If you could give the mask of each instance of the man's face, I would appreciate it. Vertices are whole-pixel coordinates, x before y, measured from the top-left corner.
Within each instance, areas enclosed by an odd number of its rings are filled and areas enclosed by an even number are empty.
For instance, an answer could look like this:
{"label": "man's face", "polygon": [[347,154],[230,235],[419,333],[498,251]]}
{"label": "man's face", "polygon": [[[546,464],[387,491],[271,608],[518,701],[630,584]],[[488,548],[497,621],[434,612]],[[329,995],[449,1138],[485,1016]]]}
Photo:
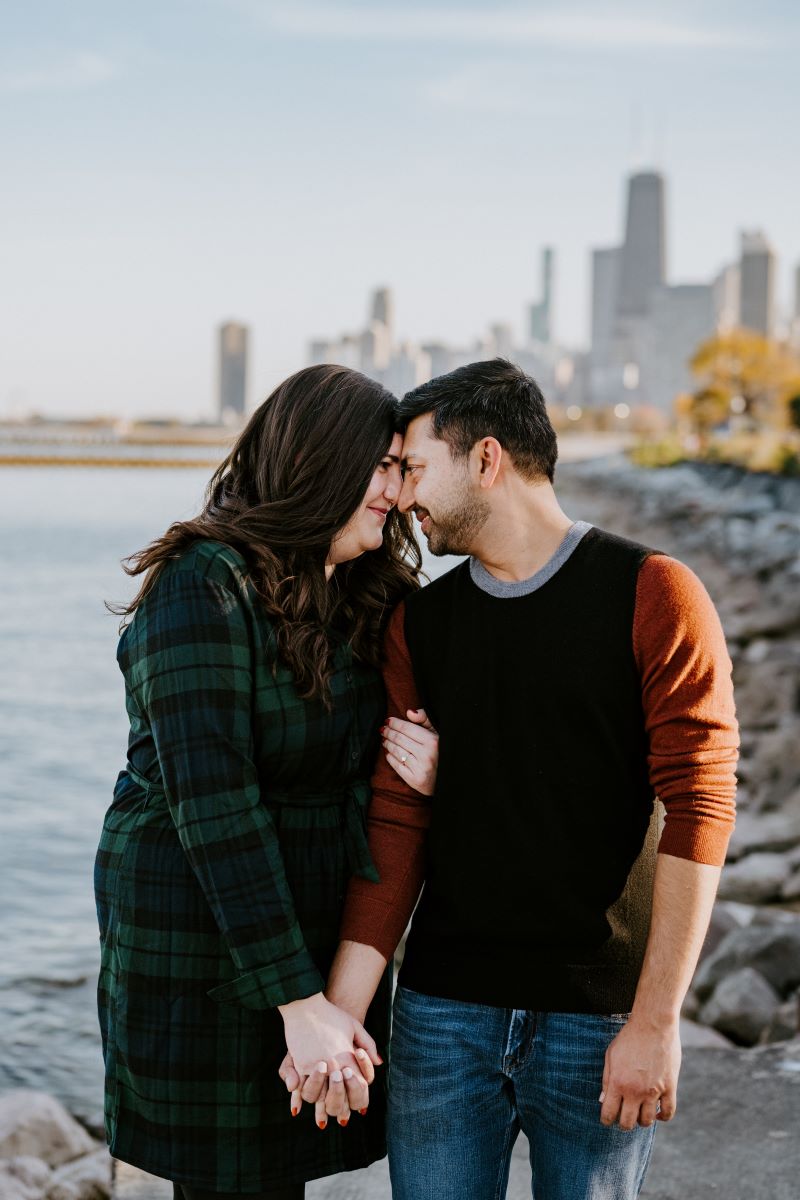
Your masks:
{"label": "man's face", "polygon": [[416,514],[431,553],[438,556],[450,554],[461,555],[472,553],[475,538],[489,516],[489,505],[472,476],[470,458],[454,459],[447,442],[432,435],[432,419],[429,414],[413,419],[406,432],[402,452],[405,475],[398,505],[402,512],[412,511]]}

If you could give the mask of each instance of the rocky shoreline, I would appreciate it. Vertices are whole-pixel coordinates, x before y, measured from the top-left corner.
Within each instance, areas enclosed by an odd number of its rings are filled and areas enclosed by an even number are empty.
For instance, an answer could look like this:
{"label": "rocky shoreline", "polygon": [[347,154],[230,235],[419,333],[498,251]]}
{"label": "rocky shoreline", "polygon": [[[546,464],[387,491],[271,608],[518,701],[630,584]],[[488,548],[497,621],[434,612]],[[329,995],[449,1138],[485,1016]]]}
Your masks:
{"label": "rocky shoreline", "polygon": [[788,1039],[798,1032],[800,1000],[800,480],[748,473],[730,466],[684,465],[654,470],[638,468],[621,455],[560,467],[556,486],[568,513],[672,554],[695,570],[707,587],[720,613],[734,668],[734,680],[742,740],[737,824],[720,884],[720,896],[698,970],[685,1007],[685,1016],[743,1046]]}
{"label": "rocky shoreline", "polygon": [[98,1141],[66,1111],[60,1102],[45,1093],[26,1090],[12,1090],[0,1096],[0,1199],[5,1200],[106,1200],[111,1195],[112,1162],[105,1145]]}

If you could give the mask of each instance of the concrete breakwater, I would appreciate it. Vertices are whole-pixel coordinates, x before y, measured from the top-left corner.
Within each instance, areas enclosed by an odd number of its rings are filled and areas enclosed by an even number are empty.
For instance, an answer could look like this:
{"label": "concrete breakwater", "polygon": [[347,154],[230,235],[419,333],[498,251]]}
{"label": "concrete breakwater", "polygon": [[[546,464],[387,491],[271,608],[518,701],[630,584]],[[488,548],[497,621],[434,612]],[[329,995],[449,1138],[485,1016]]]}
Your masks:
{"label": "concrete breakwater", "polygon": [[720,896],[700,967],[686,1006],[686,1015],[744,1046],[788,1038],[797,1032],[800,997],[800,481],[748,473],[729,467],[684,465],[656,470],[638,469],[621,456],[562,466],[556,484],[567,512],[676,556],[696,571],[706,585],[720,613],[732,660],[742,740],[737,826],[722,877]]}

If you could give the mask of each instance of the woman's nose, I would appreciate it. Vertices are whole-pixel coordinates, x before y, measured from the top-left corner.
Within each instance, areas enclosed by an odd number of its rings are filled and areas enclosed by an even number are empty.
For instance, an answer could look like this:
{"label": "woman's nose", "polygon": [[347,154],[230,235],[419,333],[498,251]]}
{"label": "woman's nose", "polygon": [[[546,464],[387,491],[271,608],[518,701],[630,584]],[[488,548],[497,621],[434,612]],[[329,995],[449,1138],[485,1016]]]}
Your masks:
{"label": "woman's nose", "polygon": [[384,491],[384,496],[386,500],[393,505],[396,505],[402,488],[402,479],[399,467],[389,471]]}

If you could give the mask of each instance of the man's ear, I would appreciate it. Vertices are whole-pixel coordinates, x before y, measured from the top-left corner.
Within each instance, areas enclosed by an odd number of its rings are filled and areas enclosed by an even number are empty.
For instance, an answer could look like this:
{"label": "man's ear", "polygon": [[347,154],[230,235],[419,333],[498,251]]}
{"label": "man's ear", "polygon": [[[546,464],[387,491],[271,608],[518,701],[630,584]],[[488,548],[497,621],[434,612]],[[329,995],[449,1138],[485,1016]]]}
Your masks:
{"label": "man's ear", "polygon": [[494,437],[487,437],[480,440],[476,446],[479,456],[479,482],[481,487],[487,489],[492,487],[498,475],[503,455],[503,451],[499,442]]}

